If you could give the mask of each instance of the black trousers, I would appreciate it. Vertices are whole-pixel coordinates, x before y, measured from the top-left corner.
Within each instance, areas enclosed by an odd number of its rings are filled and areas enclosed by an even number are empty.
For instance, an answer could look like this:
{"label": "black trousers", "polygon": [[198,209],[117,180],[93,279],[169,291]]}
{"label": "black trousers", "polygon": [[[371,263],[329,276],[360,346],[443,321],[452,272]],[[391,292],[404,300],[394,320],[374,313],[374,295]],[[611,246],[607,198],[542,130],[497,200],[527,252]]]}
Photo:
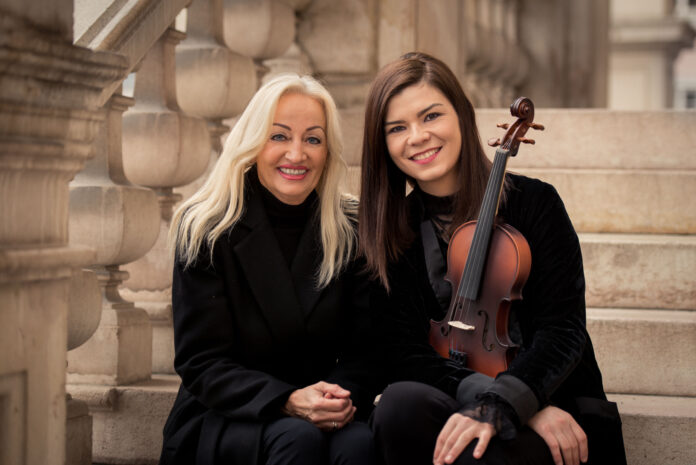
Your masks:
{"label": "black trousers", "polygon": [[361,422],[351,422],[342,429],[332,432],[323,432],[307,421],[290,417],[274,420],[266,426],[263,433],[262,463],[269,465],[380,465],[372,433],[368,425]]}
{"label": "black trousers", "polygon": [[[432,386],[415,382],[398,382],[386,388],[370,420],[377,444],[383,455],[387,465],[423,465],[432,464],[436,439],[448,418],[462,407],[456,400]],[[553,458],[544,440],[530,428],[524,427],[518,433],[515,439],[504,441],[496,437],[492,438],[482,458],[476,459],[472,456],[477,440],[475,440],[464,450],[454,463],[458,465],[554,465]]]}

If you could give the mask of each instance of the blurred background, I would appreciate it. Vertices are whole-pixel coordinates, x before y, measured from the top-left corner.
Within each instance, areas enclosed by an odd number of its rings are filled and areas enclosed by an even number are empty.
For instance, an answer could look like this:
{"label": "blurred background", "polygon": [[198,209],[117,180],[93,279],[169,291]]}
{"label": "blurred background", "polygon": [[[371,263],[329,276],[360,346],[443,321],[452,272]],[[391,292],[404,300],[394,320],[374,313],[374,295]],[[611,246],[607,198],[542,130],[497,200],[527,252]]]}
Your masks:
{"label": "blurred background", "polygon": [[365,95],[377,69],[409,50],[425,51],[448,63],[475,105],[482,140],[501,135],[494,124],[511,120],[507,107],[521,94],[533,100],[545,132],[535,132],[536,146],[525,146],[508,168],[552,183],[561,194],[581,240],[587,283],[587,320],[609,397],[620,405],[629,465],[696,464],[696,227],[696,0],[0,0],[0,464],[155,464],[159,456],[162,428],[180,381],[174,372],[171,312],[171,258],[165,239],[174,207],[199,187],[218,157],[229,129],[258,87],[276,73],[293,72],[314,74],[329,88],[340,108],[349,173],[344,188],[357,194]]}

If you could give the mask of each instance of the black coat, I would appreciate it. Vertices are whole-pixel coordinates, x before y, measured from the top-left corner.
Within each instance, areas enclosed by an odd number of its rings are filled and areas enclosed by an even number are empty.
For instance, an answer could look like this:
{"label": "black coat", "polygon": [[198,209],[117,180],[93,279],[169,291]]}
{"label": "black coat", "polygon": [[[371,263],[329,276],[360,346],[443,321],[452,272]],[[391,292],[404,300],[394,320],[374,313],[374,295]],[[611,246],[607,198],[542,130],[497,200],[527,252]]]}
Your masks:
{"label": "black coat", "polygon": [[[623,455],[620,420],[615,404],[607,402],[590,338],[585,327],[585,287],[580,244],[560,198],[552,186],[537,180],[508,174],[507,200],[499,211],[499,217],[522,233],[530,245],[532,260],[531,272],[523,291],[523,300],[513,302],[511,327],[521,341],[520,351],[504,374],[513,376],[522,381],[536,397],[539,409],[551,403],[571,413],[590,436],[592,450],[603,450],[600,441],[618,447],[617,458]],[[423,205],[416,193],[409,197],[411,226],[417,237],[399,261],[390,265],[388,271],[391,295],[373,291],[374,305],[382,308],[380,332],[386,335],[385,350],[391,359],[390,381],[413,380],[436,386],[455,398],[459,381],[470,375],[471,371],[439,356],[428,343],[429,321],[442,313],[430,281],[420,229],[425,214]]]}
{"label": "black coat", "polygon": [[360,339],[365,335],[366,290],[356,274],[348,270],[322,290],[315,288],[315,276],[321,255],[317,209],[319,202],[315,202],[312,219],[303,231],[291,268],[287,265],[269,222],[259,193],[254,191],[253,182],[247,182],[244,214],[237,224],[215,243],[211,265],[208,249],[203,248],[196,263],[185,269],[180,262],[175,264],[172,291],[175,344],[175,368],[183,381],[165,428],[161,464],[212,464],[220,435],[234,440],[234,450],[238,452],[233,463],[246,465],[258,462],[260,439],[264,423],[281,415],[280,410],[292,391],[322,380],[337,383],[352,392],[353,402],[364,417],[369,413],[371,395],[361,391],[359,381],[368,377],[359,362],[351,364],[351,356],[371,346]]}

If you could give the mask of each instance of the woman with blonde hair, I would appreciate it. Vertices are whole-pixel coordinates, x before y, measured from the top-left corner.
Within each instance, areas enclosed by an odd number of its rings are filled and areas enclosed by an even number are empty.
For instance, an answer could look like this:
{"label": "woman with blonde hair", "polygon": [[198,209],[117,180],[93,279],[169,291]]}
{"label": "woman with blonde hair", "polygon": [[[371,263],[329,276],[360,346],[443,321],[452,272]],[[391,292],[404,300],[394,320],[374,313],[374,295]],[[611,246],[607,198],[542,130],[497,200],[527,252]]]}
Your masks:
{"label": "woman with blonde hair", "polygon": [[161,464],[370,464],[376,461],[370,430],[360,419],[369,414],[371,392],[363,388],[367,373],[358,361],[362,350],[371,346],[357,339],[367,334],[364,286],[354,271],[356,201],[339,190],[345,171],[337,109],[326,89],[309,76],[285,75],[272,79],[256,93],[230,133],[215,168],[201,189],[179,207],[173,218],[170,238],[174,246],[175,260],[172,294],[175,343],[175,368],[183,382],[165,427]]}

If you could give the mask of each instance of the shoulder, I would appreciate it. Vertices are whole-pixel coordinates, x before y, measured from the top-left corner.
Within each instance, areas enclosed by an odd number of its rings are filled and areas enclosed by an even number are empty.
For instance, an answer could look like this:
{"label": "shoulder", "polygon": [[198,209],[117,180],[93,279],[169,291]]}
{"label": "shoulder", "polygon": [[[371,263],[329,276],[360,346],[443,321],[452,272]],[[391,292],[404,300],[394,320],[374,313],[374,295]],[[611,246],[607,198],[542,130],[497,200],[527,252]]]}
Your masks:
{"label": "shoulder", "polygon": [[554,186],[541,180],[517,174],[507,173],[508,186],[506,193],[506,198],[502,210],[505,217],[511,216],[514,217],[520,215],[527,217],[531,215],[542,215],[550,211],[565,210],[562,200]]}

